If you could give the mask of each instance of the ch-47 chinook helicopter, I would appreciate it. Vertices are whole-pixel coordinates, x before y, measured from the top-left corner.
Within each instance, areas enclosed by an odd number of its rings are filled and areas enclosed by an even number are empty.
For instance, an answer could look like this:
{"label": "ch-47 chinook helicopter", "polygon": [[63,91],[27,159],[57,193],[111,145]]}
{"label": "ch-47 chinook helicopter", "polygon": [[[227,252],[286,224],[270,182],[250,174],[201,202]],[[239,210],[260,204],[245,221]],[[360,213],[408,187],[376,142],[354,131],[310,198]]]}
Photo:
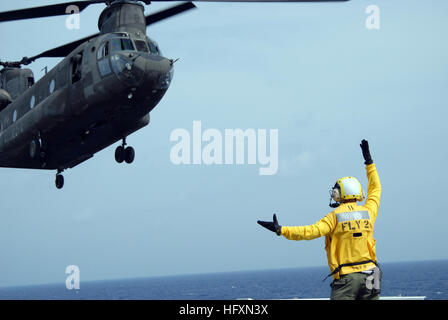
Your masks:
{"label": "ch-47 chinook helicopter", "polygon": [[[99,33],[15,62],[0,62],[3,68],[0,72],[0,167],[57,170],[55,184],[59,190],[64,184],[63,171],[85,161],[101,150],[121,140],[121,144],[115,149],[115,161],[132,163],[135,156],[134,149],[126,144],[126,137],[149,124],[149,114],[166,93],[173,76],[173,60],[163,57],[157,43],[146,35],[146,26],[195,8],[191,1],[145,16],[143,2],[148,5],[151,1],[109,0],[92,1],[77,1],[11,11],[0,13],[0,22],[64,15],[68,6],[75,6],[81,11],[90,5],[102,3],[106,5],[98,20]],[[64,58],[56,66],[35,83],[32,70],[21,67],[43,57]],[[198,0],[212,2],[338,2],[347,0],[256,0]],[[171,1],[167,0],[150,0],[155,1]]]}

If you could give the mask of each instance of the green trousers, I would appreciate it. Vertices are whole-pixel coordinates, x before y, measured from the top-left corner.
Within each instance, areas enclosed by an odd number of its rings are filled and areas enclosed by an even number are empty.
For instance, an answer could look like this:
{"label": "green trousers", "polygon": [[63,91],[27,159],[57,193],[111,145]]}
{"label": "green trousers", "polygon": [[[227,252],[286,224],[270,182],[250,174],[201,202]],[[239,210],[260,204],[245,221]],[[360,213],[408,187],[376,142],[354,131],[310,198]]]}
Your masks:
{"label": "green trousers", "polygon": [[331,293],[330,300],[379,300],[379,294],[372,294],[372,290],[366,289],[366,282],[367,274],[359,273],[350,273],[352,274],[342,275],[340,279],[334,280],[331,284]]}

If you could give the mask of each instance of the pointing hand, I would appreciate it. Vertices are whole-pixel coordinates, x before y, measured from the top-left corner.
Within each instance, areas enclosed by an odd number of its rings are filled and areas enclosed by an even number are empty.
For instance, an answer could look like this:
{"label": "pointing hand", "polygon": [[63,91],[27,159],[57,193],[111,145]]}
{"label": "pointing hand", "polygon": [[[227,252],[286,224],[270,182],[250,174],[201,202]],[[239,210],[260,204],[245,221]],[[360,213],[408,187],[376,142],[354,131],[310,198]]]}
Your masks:
{"label": "pointing hand", "polygon": [[282,228],[278,223],[278,221],[275,213],[273,216],[273,222],[267,221],[262,221],[258,220],[257,223],[280,236],[281,234],[281,228]]}

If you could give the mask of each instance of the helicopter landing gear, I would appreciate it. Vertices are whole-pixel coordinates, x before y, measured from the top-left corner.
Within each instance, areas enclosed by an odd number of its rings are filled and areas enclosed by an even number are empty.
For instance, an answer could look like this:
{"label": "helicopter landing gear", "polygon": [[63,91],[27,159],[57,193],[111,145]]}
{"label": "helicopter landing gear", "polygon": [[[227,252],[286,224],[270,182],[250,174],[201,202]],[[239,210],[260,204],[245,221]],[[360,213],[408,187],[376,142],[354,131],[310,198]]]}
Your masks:
{"label": "helicopter landing gear", "polygon": [[61,174],[63,170],[58,169],[56,176],[55,183],[57,189],[62,189],[64,185],[64,178],[62,174]]}
{"label": "helicopter landing gear", "polygon": [[134,147],[128,147],[124,150],[125,154],[125,162],[129,164],[133,162],[135,158],[135,152],[133,148]]}
{"label": "helicopter landing gear", "polygon": [[124,160],[124,147],[122,146],[118,146],[115,151],[115,159],[117,163],[122,163]]}
{"label": "helicopter landing gear", "polygon": [[117,147],[115,151],[115,159],[118,163],[122,163],[124,161],[129,164],[133,162],[135,158],[135,152],[134,148],[130,147],[126,147],[126,138],[123,138],[123,142],[122,145]]}

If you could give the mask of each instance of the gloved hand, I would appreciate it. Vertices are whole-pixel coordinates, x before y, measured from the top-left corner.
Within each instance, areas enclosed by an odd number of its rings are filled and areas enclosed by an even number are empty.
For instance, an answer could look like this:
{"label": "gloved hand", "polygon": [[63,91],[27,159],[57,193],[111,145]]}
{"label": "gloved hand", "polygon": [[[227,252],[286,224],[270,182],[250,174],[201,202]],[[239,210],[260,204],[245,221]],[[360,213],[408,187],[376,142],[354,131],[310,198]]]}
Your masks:
{"label": "gloved hand", "polygon": [[281,228],[282,228],[278,223],[278,221],[275,213],[273,216],[273,222],[266,221],[262,221],[258,220],[257,223],[271,231],[276,233],[279,237],[281,234]]}
{"label": "gloved hand", "polygon": [[361,144],[360,144],[365,162],[365,165],[368,165],[373,163],[373,161],[370,154],[369,146],[368,141],[364,140],[362,140]]}

